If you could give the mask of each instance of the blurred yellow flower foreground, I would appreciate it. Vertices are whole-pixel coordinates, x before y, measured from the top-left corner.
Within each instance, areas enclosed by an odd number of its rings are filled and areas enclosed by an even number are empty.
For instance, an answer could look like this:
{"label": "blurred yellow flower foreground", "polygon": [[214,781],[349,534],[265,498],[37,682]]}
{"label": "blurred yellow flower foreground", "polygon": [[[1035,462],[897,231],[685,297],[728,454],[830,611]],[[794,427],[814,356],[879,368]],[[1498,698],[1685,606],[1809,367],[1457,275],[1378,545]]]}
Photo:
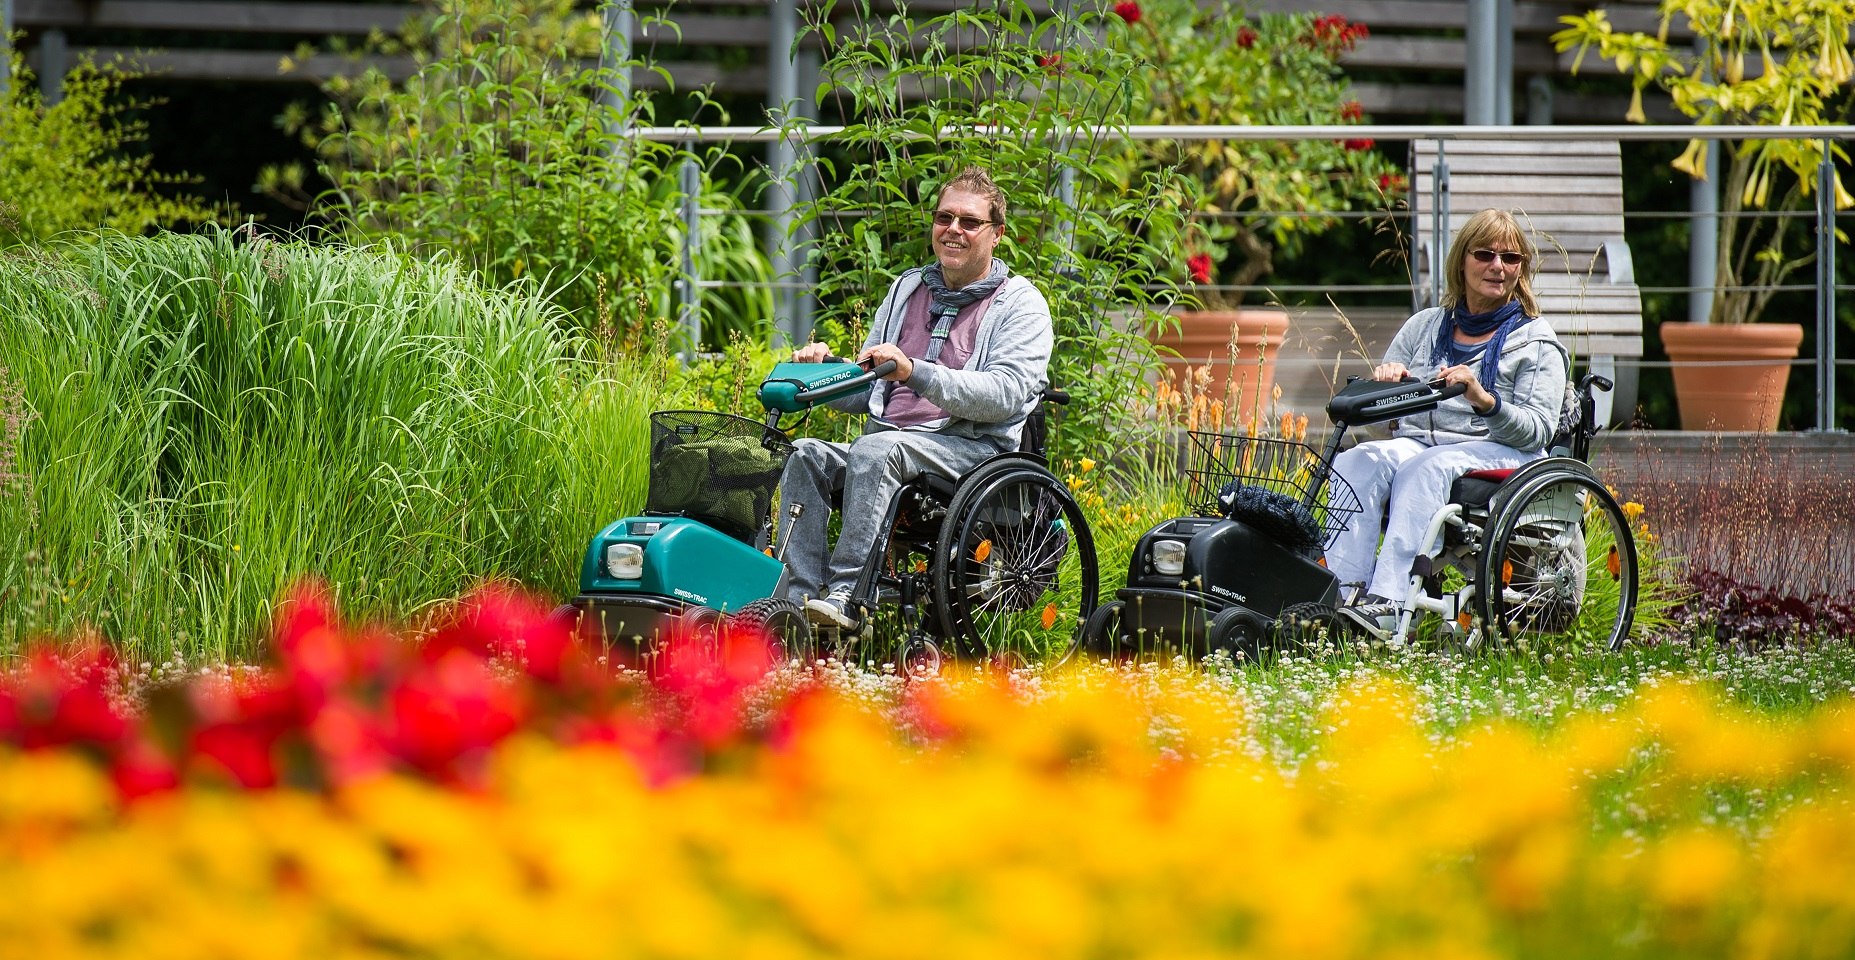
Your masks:
{"label": "blurred yellow flower foreground", "polygon": [[1246,722],[1231,702],[1193,694],[1203,674],[1093,666],[1049,678],[973,676],[914,686],[898,701],[872,706],[789,670],[766,696],[783,718],[763,737],[711,755],[691,775],[656,779],[624,750],[521,733],[495,747],[482,780],[461,787],[396,771],[320,789],[239,790],[196,783],[133,801],[120,800],[103,768],[74,750],[0,751],[0,953],[21,957],[441,957],[964,958],[1123,957],[1848,956],[1855,947],[1855,818],[1847,796],[1855,754],[1855,714],[1832,708],[1799,722],[1749,716],[1680,685],[1651,690],[1616,712],[1572,717],[1547,737],[1495,726],[1439,744],[1414,725],[1411,691],[1379,680],[1345,690],[1311,759],[1293,774],[1226,748]]}

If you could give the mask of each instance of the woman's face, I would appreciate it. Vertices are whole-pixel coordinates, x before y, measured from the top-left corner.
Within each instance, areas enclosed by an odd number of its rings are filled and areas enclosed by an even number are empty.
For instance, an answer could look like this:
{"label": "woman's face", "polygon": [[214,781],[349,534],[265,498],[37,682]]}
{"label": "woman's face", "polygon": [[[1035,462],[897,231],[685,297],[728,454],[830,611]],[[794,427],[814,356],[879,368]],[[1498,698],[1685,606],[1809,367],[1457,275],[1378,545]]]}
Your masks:
{"label": "woman's face", "polygon": [[1525,255],[1521,246],[1510,239],[1499,238],[1465,252],[1462,267],[1464,274],[1467,305],[1470,312],[1479,313],[1497,308],[1512,299],[1525,266]]}

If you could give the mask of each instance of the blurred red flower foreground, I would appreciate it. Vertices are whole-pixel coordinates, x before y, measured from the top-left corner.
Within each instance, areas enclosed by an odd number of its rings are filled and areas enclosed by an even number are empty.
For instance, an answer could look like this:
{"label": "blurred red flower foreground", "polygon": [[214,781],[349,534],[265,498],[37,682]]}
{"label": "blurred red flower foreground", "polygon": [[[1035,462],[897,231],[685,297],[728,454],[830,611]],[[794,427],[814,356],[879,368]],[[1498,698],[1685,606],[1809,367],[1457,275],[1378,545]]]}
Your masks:
{"label": "blurred red flower foreground", "polygon": [[671,643],[648,688],[632,673],[609,666],[534,600],[507,588],[489,586],[458,603],[435,632],[414,644],[378,628],[341,625],[325,593],[300,588],[281,608],[269,663],[255,670],[205,675],[150,691],[144,709],[122,688],[126,676],[108,647],[93,643],[63,650],[38,649],[0,683],[0,742],[28,750],[72,748],[104,762],[121,797],[129,801],[195,781],[246,788],[330,788],[384,773],[412,773],[445,784],[468,787],[480,782],[491,748],[521,730],[564,744],[607,743],[625,750],[654,783],[699,770],[705,756],[742,736],[743,699],[771,668],[770,649],[763,636],[731,633],[702,644]]}

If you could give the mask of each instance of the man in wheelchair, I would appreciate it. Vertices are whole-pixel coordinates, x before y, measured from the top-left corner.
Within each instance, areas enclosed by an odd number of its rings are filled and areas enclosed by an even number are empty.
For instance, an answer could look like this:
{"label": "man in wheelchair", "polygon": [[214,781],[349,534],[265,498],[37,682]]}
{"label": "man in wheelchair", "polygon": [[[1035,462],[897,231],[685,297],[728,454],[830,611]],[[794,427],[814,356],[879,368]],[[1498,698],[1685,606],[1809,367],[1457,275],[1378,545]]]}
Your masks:
{"label": "man in wheelchair", "polygon": [[1456,236],[1446,262],[1447,289],[1441,306],[1420,311],[1403,325],[1373,373],[1373,380],[1442,379],[1467,387],[1463,395],[1397,422],[1392,438],[1361,443],[1335,457],[1334,473],[1352,487],[1363,508],[1326,554],[1331,569],[1352,599],[1339,613],[1375,636],[1391,636],[1412,586],[1415,561],[1427,550],[1432,517],[1448,503],[1453,483],[1469,471],[1517,467],[1542,457],[1560,426],[1569,373],[1569,355],[1539,311],[1530,283],[1537,259],[1536,251],[1511,213],[1488,208],[1474,215]]}
{"label": "man in wheelchair", "polygon": [[[790,595],[813,621],[852,631],[860,627],[859,611],[874,598],[852,596],[854,584],[878,542],[885,509],[907,482],[926,473],[956,479],[995,454],[1018,449],[1021,429],[1044,389],[1053,342],[1051,314],[1043,294],[1026,278],[1014,275],[993,253],[1006,228],[1007,198],[985,170],[969,166],[943,185],[928,218],[928,240],[936,262],[905,272],[894,281],[877,310],[856,361],[871,366],[894,360],[896,368],[866,391],[830,402],[835,409],[867,415],[863,435],[848,444],[799,439],[782,475],[781,541],[790,578]],[[821,362],[834,353],[828,344],[813,342],[793,351],[794,362]],[[827,530],[833,495],[841,493],[843,509],[839,538],[829,548]]]}

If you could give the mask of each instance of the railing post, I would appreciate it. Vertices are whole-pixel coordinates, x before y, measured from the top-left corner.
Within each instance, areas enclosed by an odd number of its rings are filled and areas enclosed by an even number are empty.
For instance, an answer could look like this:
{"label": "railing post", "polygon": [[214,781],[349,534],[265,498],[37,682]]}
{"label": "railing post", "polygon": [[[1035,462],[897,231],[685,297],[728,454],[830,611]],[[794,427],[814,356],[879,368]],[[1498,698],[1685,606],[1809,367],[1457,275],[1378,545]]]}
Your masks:
{"label": "railing post", "polygon": [[1825,137],[1821,162],[1819,166],[1816,203],[1818,250],[1816,285],[1817,313],[1816,339],[1817,351],[1817,410],[1816,427],[1819,432],[1836,430],[1836,304],[1835,173],[1831,140]]}
{"label": "railing post", "polygon": [[635,20],[632,0],[606,0],[603,10],[606,38],[604,53],[606,59],[609,87],[599,92],[600,103],[614,111],[608,118],[607,129],[613,136],[613,148],[615,156],[623,151],[622,139],[628,133],[630,117],[628,106],[630,90],[629,63],[632,57],[632,36]]}
{"label": "railing post", "polygon": [[[775,280],[781,284],[774,291],[774,317],[777,330],[795,345],[800,343],[796,304],[800,292],[788,284],[797,276],[792,234],[793,212],[796,192],[797,156],[794,144],[783,135],[768,144],[767,157],[769,180],[767,191],[770,219],[766,232],[767,251]],[[767,53],[768,86],[766,104],[770,122],[783,125],[792,119],[797,99],[797,67],[793,54],[797,25],[796,0],[773,0],[769,5],[769,29]]]}
{"label": "railing post", "polygon": [[40,39],[39,81],[43,106],[48,108],[57,105],[63,99],[63,82],[69,67],[69,50],[66,33],[61,29],[47,29]]}
{"label": "railing post", "polygon": [[701,240],[701,167],[693,157],[686,157],[678,167],[679,185],[684,198],[682,208],[684,235],[680,278],[677,282],[680,304],[679,325],[688,340],[687,353],[692,356],[701,349],[700,280],[697,264]]}
{"label": "railing post", "polygon": [[1464,123],[1468,125],[1494,125],[1496,121],[1496,80],[1498,49],[1498,25],[1497,0],[1468,0],[1466,14],[1466,50],[1464,78]]}
{"label": "railing post", "polygon": [[14,19],[13,12],[13,0],[0,0],[0,99],[8,95],[11,78],[12,31]]}
{"label": "railing post", "polygon": [[1501,125],[1512,125],[1514,121],[1513,87],[1514,69],[1514,0],[1496,0],[1496,34],[1497,40],[1494,85],[1494,123]]}
{"label": "railing post", "polygon": [[1449,173],[1446,158],[1446,140],[1438,138],[1436,158],[1433,165],[1433,185],[1431,239],[1428,252],[1430,271],[1430,306],[1440,305],[1443,286],[1442,272],[1446,257],[1443,247],[1446,240],[1449,220]]}
{"label": "railing post", "polygon": [[1704,179],[1690,179],[1690,220],[1689,281],[1688,322],[1703,324],[1710,322],[1717,285],[1719,226],[1718,211],[1719,153],[1727,147],[1724,141],[1708,145]]}

